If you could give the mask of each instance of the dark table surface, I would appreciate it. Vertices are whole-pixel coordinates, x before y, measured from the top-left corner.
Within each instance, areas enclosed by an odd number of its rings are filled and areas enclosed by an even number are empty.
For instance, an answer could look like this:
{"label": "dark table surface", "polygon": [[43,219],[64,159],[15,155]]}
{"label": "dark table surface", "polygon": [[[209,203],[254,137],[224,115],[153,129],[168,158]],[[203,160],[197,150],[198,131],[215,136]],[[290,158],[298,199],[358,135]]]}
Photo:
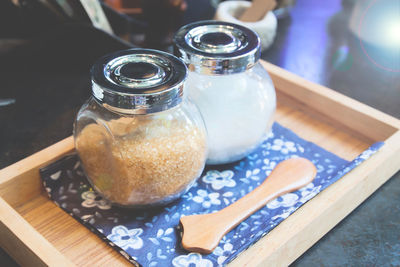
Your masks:
{"label": "dark table surface", "polygon": [[[279,20],[277,35],[273,46],[263,53],[262,58],[314,82],[319,83],[385,112],[400,119],[400,73],[378,67],[363,51],[358,40],[349,30],[348,24],[355,1],[332,0],[328,1],[312,0],[298,0],[287,16]],[[70,135],[74,117],[81,104],[89,97],[89,74],[81,71],[56,71],[44,74],[39,69],[33,69],[22,74],[18,72],[1,73],[0,98],[11,98],[16,100],[15,104],[0,107],[0,122],[2,126],[0,133],[0,168],[13,163]],[[294,266],[400,266],[400,173],[397,173],[385,184],[311,248],[292,264]],[[0,266],[18,266],[4,251],[0,249]],[[399,52],[393,58],[396,65],[400,65]]]}

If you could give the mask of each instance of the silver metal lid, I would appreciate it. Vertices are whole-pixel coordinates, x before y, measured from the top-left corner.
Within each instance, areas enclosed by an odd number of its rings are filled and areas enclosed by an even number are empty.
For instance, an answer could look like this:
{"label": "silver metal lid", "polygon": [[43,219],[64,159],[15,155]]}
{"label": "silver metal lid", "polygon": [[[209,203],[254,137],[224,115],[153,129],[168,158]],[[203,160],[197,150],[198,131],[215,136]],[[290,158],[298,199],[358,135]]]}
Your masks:
{"label": "silver metal lid", "polygon": [[170,54],[156,50],[146,49],[130,49],[109,54],[99,59],[93,66],[91,70],[92,80],[92,93],[96,100],[102,104],[111,108],[119,112],[134,114],[144,114],[157,112],[169,109],[177,105],[182,101],[183,91],[183,84],[187,75],[187,69],[184,63],[176,57]]}
{"label": "silver metal lid", "polygon": [[243,26],[231,23],[219,21],[201,21],[184,26],[178,30],[174,37],[175,47],[175,54],[183,60],[188,66],[189,70],[199,73],[212,75],[219,74],[226,74],[242,72],[252,67],[258,60],[261,54],[259,37],[255,32]]}

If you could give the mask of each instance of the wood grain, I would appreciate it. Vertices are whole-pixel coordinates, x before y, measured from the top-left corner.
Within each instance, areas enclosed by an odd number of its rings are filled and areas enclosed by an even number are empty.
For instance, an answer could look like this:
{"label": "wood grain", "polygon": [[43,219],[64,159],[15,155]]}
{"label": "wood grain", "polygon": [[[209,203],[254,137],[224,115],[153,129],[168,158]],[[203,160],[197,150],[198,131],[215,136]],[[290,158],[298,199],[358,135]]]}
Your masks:
{"label": "wood grain", "polygon": [[345,130],[353,135],[361,136],[368,140],[375,141],[381,141],[386,139],[395,133],[400,127],[400,122],[399,120],[373,108],[321,85],[315,84],[265,61],[261,61],[262,65],[267,69],[280,96],[280,103],[290,104],[291,107],[301,110],[321,121],[324,121],[333,126],[342,130]]}
{"label": "wood grain", "polygon": [[69,260],[39,233],[10,206],[2,199],[0,197],[0,245],[20,264],[24,266],[73,266],[72,262]]}
{"label": "wood grain", "polygon": [[[25,204],[28,200],[38,195],[43,189],[40,180],[38,177],[40,168],[47,165],[51,162],[56,160],[66,154],[72,152],[74,148],[72,136],[59,142],[28,157],[12,165],[0,170],[0,196],[13,206],[17,206]],[[20,192],[17,195],[16,192]]]}
{"label": "wood grain", "polygon": [[[263,63],[269,72],[278,92],[278,106],[275,119],[281,124],[291,129],[301,137],[311,141],[347,160],[351,160],[375,141],[382,140],[385,144],[378,153],[307,203],[231,263],[230,266],[268,266],[287,265],[298,257],[371,194],[400,168],[400,122],[394,118],[324,87],[312,83],[268,63]],[[48,265],[52,266],[71,265],[113,266],[130,265],[127,261],[104,242],[51,202],[43,192],[38,171],[41,167],[73,150],[72,138],[68,138],[0,171],[0,245],[22,265],[37,266]]]}

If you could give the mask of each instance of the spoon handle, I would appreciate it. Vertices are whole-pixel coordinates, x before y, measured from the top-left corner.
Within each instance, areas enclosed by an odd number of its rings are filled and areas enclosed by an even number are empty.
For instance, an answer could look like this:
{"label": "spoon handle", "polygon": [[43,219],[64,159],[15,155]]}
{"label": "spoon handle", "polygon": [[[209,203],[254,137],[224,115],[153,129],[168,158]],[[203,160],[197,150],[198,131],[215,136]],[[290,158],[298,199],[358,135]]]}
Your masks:
{"label": "spoon handle", "polygon": [[226,227],[228,232],[256,211],[267,204],[270,201],[289,192],[297,190],[310,183],[313,179],[316,173],[314,165],[309,161],[303,158],[294,158],[296,159],[287,160],[277,165],[268,178],[259,186],[251,192],[234,203],[221,210],[217,213],[216,217],[227,222]]}
{"label": "spoon handle", "polygon": [[183,230],[182,245],[186,250],[205,253],[211,253],[223,236],[256,211],[273,199],[286,193],[294,191],[306,185],[312,181],[316,174],[316,168],[309,160],[302,158],[293,158],[284,161],[277,165],[266,180],[259,186],[250,193],[245,196],[234,203],[215,213],[199,215],[186,216],[181,218],[181,223]]}

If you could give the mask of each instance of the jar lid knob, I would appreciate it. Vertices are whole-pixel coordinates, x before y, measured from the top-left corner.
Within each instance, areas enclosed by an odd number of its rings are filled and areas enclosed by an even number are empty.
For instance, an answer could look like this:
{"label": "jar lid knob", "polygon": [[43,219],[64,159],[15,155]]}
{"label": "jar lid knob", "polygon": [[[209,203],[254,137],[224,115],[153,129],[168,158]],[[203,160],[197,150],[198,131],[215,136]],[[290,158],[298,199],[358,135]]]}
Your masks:
{"label": "jar lid knob", "polygon": [[204,74],[225,74],[242,72],[250,68],[257,62],[260,57],[261,52],[260,47],[260,40],[257,34],[253,31],[243,26],[231,23],[218,21],[200,21],[185,26],[178,30],[174,38],[175,44],[175,52],[188,66],[190,70]]}

